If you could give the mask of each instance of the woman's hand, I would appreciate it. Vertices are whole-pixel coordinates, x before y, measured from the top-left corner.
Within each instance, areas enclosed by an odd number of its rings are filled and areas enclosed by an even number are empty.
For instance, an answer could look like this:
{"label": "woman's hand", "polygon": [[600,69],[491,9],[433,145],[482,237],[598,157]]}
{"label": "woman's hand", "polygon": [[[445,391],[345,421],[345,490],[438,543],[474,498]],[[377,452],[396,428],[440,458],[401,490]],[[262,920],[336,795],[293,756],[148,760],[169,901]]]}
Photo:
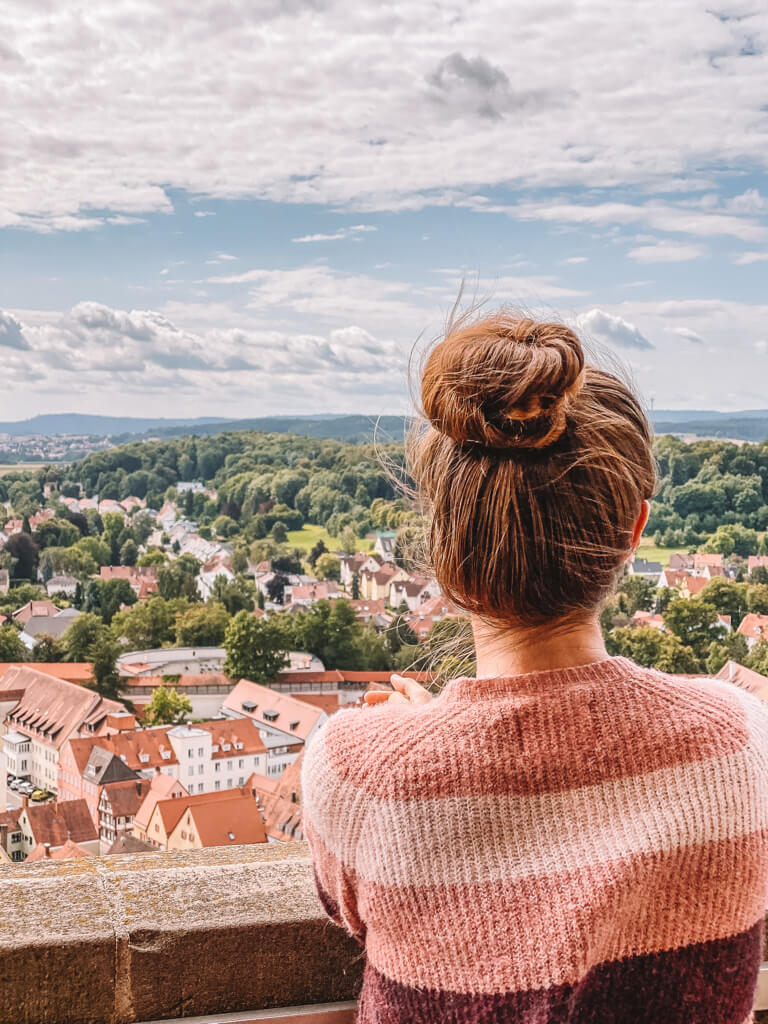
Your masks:
{"label": "woman's hand", "polygon": [[410,705],[410,706],[428,703],[432,700],[432,695],[423,687],[414,680],[397,674],[391,676],[391,682],[395,692],[379,691],[370,691],[364,694],[364,707],[385,704]]}

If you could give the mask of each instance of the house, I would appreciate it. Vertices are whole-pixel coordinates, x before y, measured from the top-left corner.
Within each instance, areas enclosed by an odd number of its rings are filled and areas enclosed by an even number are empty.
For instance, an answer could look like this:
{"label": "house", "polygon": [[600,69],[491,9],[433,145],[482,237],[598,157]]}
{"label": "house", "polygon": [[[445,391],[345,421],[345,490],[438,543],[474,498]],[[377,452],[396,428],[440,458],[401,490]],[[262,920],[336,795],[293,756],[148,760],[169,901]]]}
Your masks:
{"label": "house", "polygon": [[628,575],[634,575],[641,576],[656,585],[663,570],[663,565],[659,562],[646,560],[639,558],[635,558],[628,566]]}
{"label": "house", "polygon": [[[135,814],[132,824],[132,837],[139,841],[148,843],[147,835],[151,818],[157,803],[164,800],[177,799],[190,795],[186,789],[178,780],[163,774],[157,769],[150,781],[150,788]],[[155,844],[149,844],[153,849]]]}
{"label": "house", "polygon": [[36,670],[66,681],[86,686],[90,685],[93,681],[92,664],[87,662],[39,662],[5,663],[0,662],[0,678],[10,667],[23,667]]}
{"label": "house", "polygon": [[694,562],[693,566],[694,570],[702,570],[716,571],[711,575],[723,575],[724,564],[723,563],[723,555],[716,553],[697,553],[693,555]]}
{"label": "house", "polygon": [[751,575],[754,570],[761,567],[768,570],[768,555],[757,556],[751,555],[748,558],[748,575]]}
{"label": "house", "polygon": [[155,848],[150,844],[137,838],[129,833],[121,833],[112,845],[106,852],[106,855],[111,856],[115,855],[153,852]]}
{"label": "house", "polygon": [[68,630],[72,623],[82,613],[74,607],[59,610],[53,615],[33,616],[27,619],[19,636],[23,643],[31,650],[37,642],[38,638],[44,635],[59,639]]}
{"label": "house", "polygon": [[461,617],[465,613],[442,595],[438,595],[419,606],[416,611],[405,616],[405,620],[421,643],[425,640],[435,623],[443,619]]}
{"label": "house", "polygon": [[202,566],[196,580],[198,591],[203,601],[207,601],[212,597],[215,583],[218,578],[222,578],[226,583],[234,580],[235,576],[229,556],[225,553],[220,552]]}
{"label": "house", "polygon": [[283,842],[298,841],[303,839],[301,803],[301,772],[303,757],[303,751],[291,765],[285,768],[272,794],[259,801],[263,813],[267,837],[270,842]]}
{"label": "house", "polygon": [[726,680],[753,694],[768,704],[768,678],[729,659],[714,678]]}
{"label": "house", "polygon": [[[294,698],[302,700],[311,695],[332,695],[338,699],[338,706],[344,706],[356,703],[371,686],[382,685],[388,689],[392,672],[368,670],[362,671],[330,670],[326,671],[300,672],[284,671],[270,685],[270,689],[278,692],[291,694]],[[399,673],[425,685],[431,681],[431,674],[427,672],[404,671]],[[325,702],[316,705],[326,710]]]}
{"label": "house", "polygon": [[157,580],[158,572],[158,566],[101,566],[99,576],[100,580],[124,579],[128,581],[130,585],[141,601],[159,592]]}
{"label": "house", "polygon": [[736,632],[745,637],[747,645],[750,650],[759,642],[764,641],[768,642],[768,615],[764,615],[755,613],[749,613],[742,620]]}
{"label": "house", "polygon": [[57,789],[60,752],[70,739],[82,736],[97,735],[103,730],[108,714],[126,709],[116,701],[110,700],[93,691],[22,664],[8,668],[0,678],[0,736],[6,758],[18,756],[27,765],[13,773],[28,779],[36,787],[53,792]]}
{"label": "house", "polygon": [[76,843],[69,838],[62,846],[52,849],[49,843],[39,844],[35,847],[26,859],[26,863],[42,860],[64,860],[86,858],[94,855],[89,849]]}
{"label": "house", "polygon": [[394,561],[396,535],[396,531],[376,531],[376,538],[373,549],[374,552],[382,557],[386,561]]}
{"label": "house", "polygon": [[23,846],[24,840],[24,835],[19,826],[19,819],[23,807],[19,807],[0,812],[0,847],[11,863],[21,862],[24,858]]}
{"label": "house", "polygon": [[169,502],[165,502],[161,508],[157,515],[157,521],[159,525],[167,533],[176,521],[177,513],[175,505]]}
{"label": "house", "polygon": [[41,600],[43,601],[31,601],[17,609],[12,614],[14,621],[23,626],[32,618],[52,617],[58,615],[60,610],[56,605],[49,601]]}
{"label": "house", "polygon": [[22,532],[23,526],[23,519],[10,519],[4,524],[3,531],[9,537]]}
{"label": "house", "polygon": [[46,585],[46,591],[50,597],[57,594],[70,598],[75,596],[79,582],[77,578],[70,575],[55,575],[49,579]]}
{"label": "house", "polygon": [[272,688],[241,679],[223,703],[221,713],[231,718],[248,717],[256,724],[267,749],[266,770],[262,773],[270,776],[279,776],[287,765],[294,761],[303,747],[327,718],[325,712]]}
{"label": "house", "polygon": [[[686,599],[697,598],[710,581],[708,576],[702,575],[695,576],[691,575],[685,577],[680,586],[680,595]],[[704,571],[708,572],[708,568]]]}
{"label": "house", "polygon": [[39,527],[42,523],[55,517],[55,511],[52,509],[43,509],[29,517],[30,528],[33,533],[36,532]]}
{"label": "house", "polygon": [[0,596],[4,596],[8,594],[10,587],[9,569],[3,567],[0,571]]}
{"label": "house", "polygon": [[284,600],[285,604],[295,604],[303,607],[307,607],[320,600],[327,600],[340,597],[342,593],[336,581],[313,581],[307,584],[298,584],[285,587]]}
{"label": "house", "polygon": [[205,801],[194,802],[187,798],[188,803],[177,823],[168,836],[166,847],[169,851],[239,845],[249,845],[267,842],[266,829],[258,806],[249,792],[238,789],[210,795]]}
{"label": "house", "polygon": [[205,846],[234,845],[245,843],[266,842],[266,833],[256,801],[244,786],[237,789],[157,801],[149,817],[145,834],[137,836],[157,848],[166,850],[201,848]]}
{"label": "house", "polygon": [[135,816],[139,808],[148,794],[152,784],[151,779],[138,778],[114,783],[103,786],[98,806],[98,825],[101,853],[106,853],[120,837],[131,833]]}
{"label": "house", "polygon": [[658,589],[668,588],[673,589],[681,587],[687,579],[691,578],[691,571],[686,569],[674,569],[670,568],[662,570],[657,585]]}
{"label": "house", "polygon": [[343,554],[339,555],[340,565],[340,581],[348,591],[351,589],[354,576],[359,574],[366,562],[374,562],[374,571],[378,566],[378,562],[365,553],[359,552],[351,555]]}
{"label": "house", "polygon": [[662,615],[643,610],[637,610],[631,619],[631,623],[639,627],[650,627],[656,629],[660,632],[666,631],[664,620]]}
{"label": "house", "polygon": [[374,573],[365,569],[360,572],[360,594],[362,598],[369,600],[389,599],[391,583],[408,580],[408,573],[404,569],[397,567],[393,562],[383,563]]}
{"label": "house", "polygon": [[388,629],[392,622],[393,616],[386,611],[386,602],[383,600],[374,601],[358,600],[350,600],[349,603],[352,607],[355,613],[356,619],[364,624],[369,624],[378,630]]}
{"label": "house", "polygon": [[409,611],[414,611],[422,604],[431,598],[437,596],[441,593],[440,588],[436,581],[420,575],[411,575],[409,578],[396,580],[391,583],[388,598],[388,604],[395,609],[399,609],[404,603]]}
{"label": "house", "polygon": [[694,555],[691,553],[672,553],[669,559],[669,567],[672,571],[685,570],[692,570],[694,567]]}
{"label": "house", "polygon": [[246,717],[237,720],[225,719],[187,725],[161,726],[144,729],[129,729],[93,738],[72,740],[60,766],[59,799],[84,798],[92,816],[97,822],[104,786],[129,780],[151,779],[159,772],[182,783],[187,793],[213,792],[241,785],[252,771],[266,771],[268,761],[267,752],[256,724]]}
{"label": "house", "polygon": [[97,855],[99,851],[98,833],[84,800],[75,800],[62,803],[28,804],[22,807],[18,820],[19,828],[23,835],[21,846],[23,857],[27,857],[35,847],[47,845],[51,853],[61,848],[69,841],[76,843],[90,854]]}

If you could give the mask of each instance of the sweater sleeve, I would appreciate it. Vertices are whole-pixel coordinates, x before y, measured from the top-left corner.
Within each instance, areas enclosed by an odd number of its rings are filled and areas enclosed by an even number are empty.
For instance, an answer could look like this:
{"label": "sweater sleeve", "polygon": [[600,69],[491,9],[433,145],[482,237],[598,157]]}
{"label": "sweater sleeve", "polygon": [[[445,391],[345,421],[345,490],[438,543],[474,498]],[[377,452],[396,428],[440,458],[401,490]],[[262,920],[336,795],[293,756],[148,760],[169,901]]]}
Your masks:
{"label": "sweater sleeve", "polygon": [[[328,754],[327,743],[329,727],[334,728],[329,721],[322,726],[306,747],[301,773],[302,787],[302,817],[303,831],[312,855],[315,886],[324,911],[333,922],[341,927],[363,947],[365,943],[365,927],[358,912],[355,876],[352,865],[354,836],[357,831],[354,820],[354,802],[345,799],[340,780],[334,771]],[[333,718],[343,718],[352,712],[338,712]]]}

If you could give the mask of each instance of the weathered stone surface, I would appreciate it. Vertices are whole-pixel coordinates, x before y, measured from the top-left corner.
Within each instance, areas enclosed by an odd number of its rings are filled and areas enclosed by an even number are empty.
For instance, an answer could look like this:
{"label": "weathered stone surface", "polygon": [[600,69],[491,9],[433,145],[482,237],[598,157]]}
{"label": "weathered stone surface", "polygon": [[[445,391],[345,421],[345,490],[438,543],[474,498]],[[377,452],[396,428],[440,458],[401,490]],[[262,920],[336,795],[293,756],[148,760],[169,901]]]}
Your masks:
{"label": "weathered stone surface", "polygon": [[3,874],[0,910],[0,1024],[115,1024],[355,998],[363,967],[360,948],[327,920],[315,895],[307,844],[293,843],[126,856],[66,862],[36,862]]}

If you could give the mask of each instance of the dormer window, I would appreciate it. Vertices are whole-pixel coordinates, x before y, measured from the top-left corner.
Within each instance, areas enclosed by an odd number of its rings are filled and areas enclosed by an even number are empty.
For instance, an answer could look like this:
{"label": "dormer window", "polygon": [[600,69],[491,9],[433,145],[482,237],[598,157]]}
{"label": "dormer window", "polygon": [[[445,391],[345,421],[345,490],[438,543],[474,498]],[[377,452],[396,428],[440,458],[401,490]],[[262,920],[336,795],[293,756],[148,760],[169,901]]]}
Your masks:
{"label": "dormer window", "polygon": [[236,750],[240,750],[243,749],[243,743],[237,741],[234,745]]}
{"label": "dormer window", "polygon": [[148,754],[144,753],[140,753],[139,758],[140,762],[145,763],[149,762],[150,758]]}
{"label": "dormer window", "polygon": [[257,707],[257,703],[250,701],[244,701],[241,706],[243,710],[249,713],[253,713]]}
{"label": "dormer window", "polygon": [[162,758],[166,760],[170,759],[171,755],[170,751],[164,749],[161,753]]}
{"label": "dormer window", "polygon": [[299,726],[300,722],[297,720],[290,723],[290,728],[291,730],[295,730]]}
{"label": "dormer window", "polygon": [[217,753],[219,750],[219,745],[217,744],[212,744],[212,753]]}
{"label": "dormer window", "polygon": [[268,709],[263,712],[263,716],[266,721],[273,722],[278,718],[279,712],[272,709]]}
{"label": "dormer window", "polygon": [[231,749],[231,745],[228,743],[224,743],[221,745],[223,751],[228,751]]}

